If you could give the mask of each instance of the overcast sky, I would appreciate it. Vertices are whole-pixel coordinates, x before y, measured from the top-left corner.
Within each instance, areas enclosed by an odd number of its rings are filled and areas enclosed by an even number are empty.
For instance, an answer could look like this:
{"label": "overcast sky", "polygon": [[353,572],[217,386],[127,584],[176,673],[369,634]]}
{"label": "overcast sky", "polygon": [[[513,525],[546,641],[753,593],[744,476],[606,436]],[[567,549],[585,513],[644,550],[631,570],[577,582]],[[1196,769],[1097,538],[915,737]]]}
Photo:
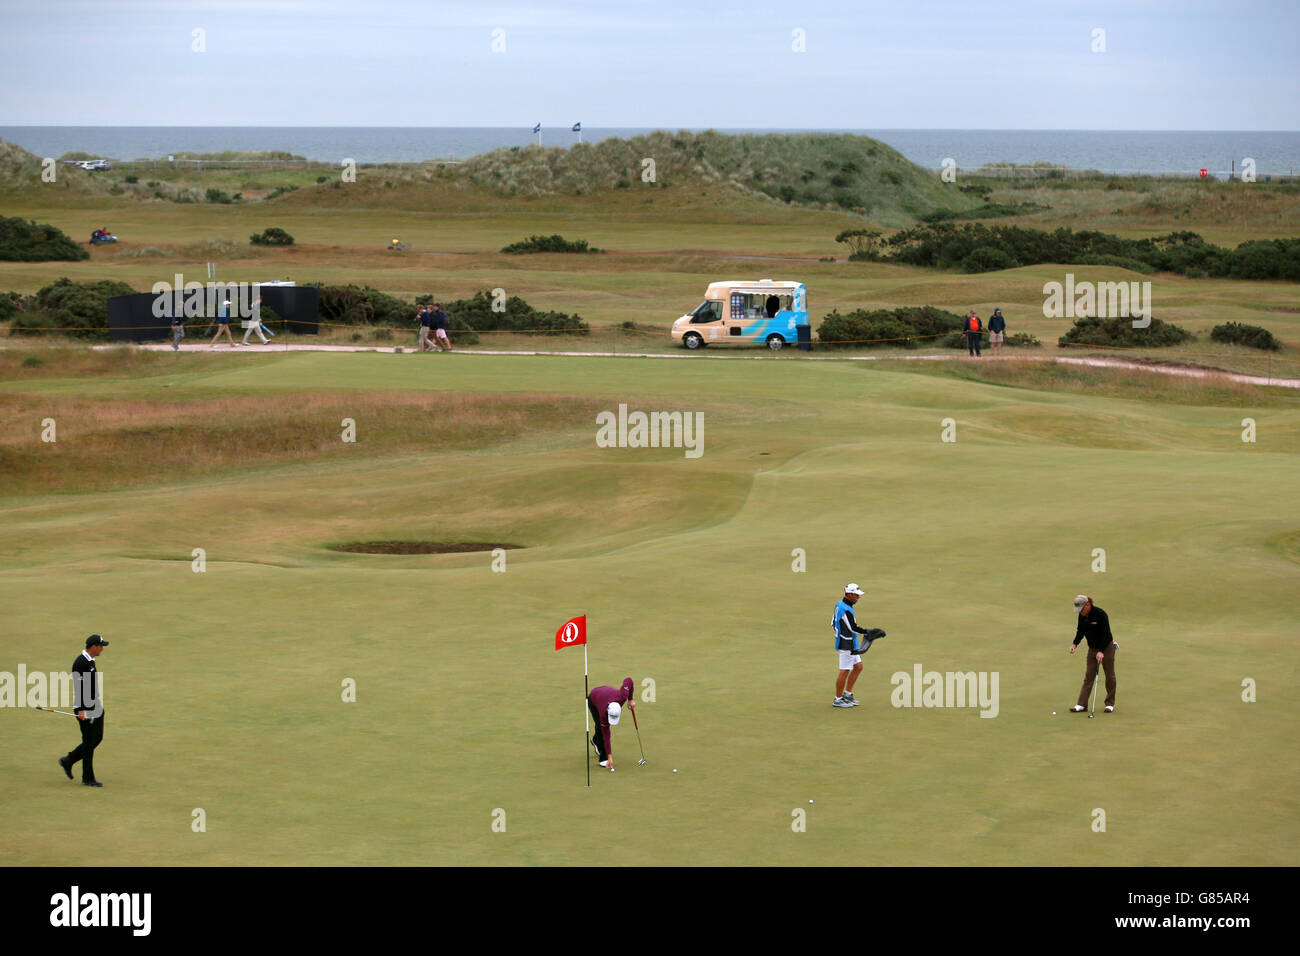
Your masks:
{"label": "overcast sky", "polygon": [[471,126],[569,125],[578,118],[588,127],[1252,130],[1300,130],[1300,3],[1295,0],[1132,0],[1097,2],[1058,0],[710,3],[706,0],[501,3],[310,0],[176,0],[0,0],[0,125]]}

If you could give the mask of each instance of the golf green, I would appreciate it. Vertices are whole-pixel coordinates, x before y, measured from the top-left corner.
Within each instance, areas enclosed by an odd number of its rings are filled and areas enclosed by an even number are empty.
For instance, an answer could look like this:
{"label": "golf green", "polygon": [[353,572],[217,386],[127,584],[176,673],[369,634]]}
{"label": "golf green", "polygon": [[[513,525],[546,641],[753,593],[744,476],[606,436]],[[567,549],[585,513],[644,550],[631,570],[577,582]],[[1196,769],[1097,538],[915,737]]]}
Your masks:
{"label": "golf green", "polygon": [[[0,461],[32,477],[0,498],[0,605],[7,609],[0,672],[67,670],[90,632],[104,635],[105,738],[94,760],[102,791],[69,783],[54,762],[79,739],[72,719],[19,706],[0,707],[1,864],[47,865],[586,864],[600,856],[628,864],[1296,865],[1300,812],[1289,751],[1300,709],[1291,687],[1300,536],[1296,497],[1300,410],[1293,397],[1243,390],[1238,405],[1102,394],[1127,373],[1096,369],[1097,391],[1051,392],[863,363],[754,355],[746,361],[387,354],[185,355],[151,375],[60,375],[0,381],[0,399],[26,402],[6,427]],[[591,686],[635,680],[645,767],[630,719],[613,729],[617,773],[585,768],[582,651],[554,649],[554,630],[576,614],[588,615]],[[1071,600],[1082,591],[1108,612],[1118,644],[1116,712],[1070,715],[1083,673]],[[863,586],[858,623],[889,632],[865,656],[854,709],[835,709],[831,610],[850,580]],[[702,418],[698,458],[677,447],[599,447],[596,414],[620,407]],[[992,706],[898,706],[897,685],[917,671],[998,676]],[[517,551],[413,555],[342,553],[331,544],[392,540],[517,544]],[[188,424],[139,421],[140,407],[165,405],[180,423],[184,405],[207,417]],[[110,410],[93,424],[78,420],[91,402]],[[58,421],[57,442],[40,442],[44,418]]]}

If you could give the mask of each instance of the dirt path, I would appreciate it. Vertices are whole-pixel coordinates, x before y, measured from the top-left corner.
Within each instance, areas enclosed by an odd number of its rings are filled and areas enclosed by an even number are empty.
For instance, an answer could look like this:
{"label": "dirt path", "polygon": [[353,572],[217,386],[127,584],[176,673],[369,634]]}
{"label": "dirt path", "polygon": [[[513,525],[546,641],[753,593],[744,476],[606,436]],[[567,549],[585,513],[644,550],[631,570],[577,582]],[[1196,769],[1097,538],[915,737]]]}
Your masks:
{"label": "dirt path", "polygon": [[[1016,355],[1007,357],[1017,361],[1038,361],[1099,367],[1122,368],[1195,378],[1221,378],[1242,383],[1300,389],[1300,380],[1241,374],[1200,366],[1141,362],[1103,357],[1080,357]],[[671,359],[753,360],[771,358],[770,352],[762,351],[704,354],[686,351],[661,353],[619,352],[614,355],[606,352],[495,350],[474,348],[452,352],[457,355],[491,355],[644,358]],[[237,352],[258,353],[297,351],[415,353],[415,348],[342,345],[295,344],[283,346],[270,343],[231,347],[224,345],[212,351],[227,353]],[[930,361],[972,361],[967,355],[804,356],[805,360],[826,361],[870,361],[893,360]],[[154,343],[135,347],[155,351],[169,351],[171,345]],[[209,345],[183,345],[182,350],[188,352],[209,351]],[[96,345],[95,350],[123,348],[119,345]],[[1002,361],[989,356],[977,361]]]}

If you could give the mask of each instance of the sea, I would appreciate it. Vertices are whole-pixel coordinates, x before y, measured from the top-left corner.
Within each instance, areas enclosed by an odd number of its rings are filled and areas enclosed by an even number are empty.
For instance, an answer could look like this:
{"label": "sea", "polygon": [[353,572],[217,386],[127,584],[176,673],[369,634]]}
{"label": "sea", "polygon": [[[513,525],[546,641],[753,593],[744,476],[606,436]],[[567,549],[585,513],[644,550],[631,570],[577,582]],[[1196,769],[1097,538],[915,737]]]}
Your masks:
{"label": "sea", "polygon": [[[921,167],[940,170],[949,159],[965,170],[989,163],[1030,164],[1044,162],[1072,168],[1121,173],[1196,175],[1202,168],[1218,178],[1240,170],[1244,159],[1253,158],[1257,175],[1293,175],[1300,162],[1300,131],[1200,131],[760,129],[718,129],[731,134],[823,132],[860,134],[881,140]],[[501,148],[535,144],[539,138],[530,127],[148,127],[0,126],[0,137],[42,157],[55,158],[72,151],[115,160],[158,159],[180,152],[209,153],[227,151],[282,150],[316,161],[335,163],[347,157],[359,163],[396,163],[462,159]],[[583,128],[579,134],[566,125],[541,129],[540,138],[543,146],[567,147],[579,141],[594,142],[611,137],[625,138],[654,132],[651,128]]]}

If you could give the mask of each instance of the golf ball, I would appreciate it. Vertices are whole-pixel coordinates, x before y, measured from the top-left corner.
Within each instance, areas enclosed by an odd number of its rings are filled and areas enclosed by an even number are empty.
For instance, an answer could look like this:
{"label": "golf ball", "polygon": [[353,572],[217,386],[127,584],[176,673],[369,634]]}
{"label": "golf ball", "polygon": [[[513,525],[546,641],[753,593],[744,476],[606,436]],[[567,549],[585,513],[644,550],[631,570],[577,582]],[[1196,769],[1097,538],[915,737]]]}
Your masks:
{"label": "golf ball", "polygon": [[1056,712],[1052,712],[1052,715],[1056,716]]}
{"label": "golf ball", "polygon": [[673,771],[673,773],[677,773],[678,772],[676,768],[674,768]]}
{"label": "golf ball", "polygon": [[814,802],[814,800],[810,799],[809,802],[811,804],[815,803]]}

